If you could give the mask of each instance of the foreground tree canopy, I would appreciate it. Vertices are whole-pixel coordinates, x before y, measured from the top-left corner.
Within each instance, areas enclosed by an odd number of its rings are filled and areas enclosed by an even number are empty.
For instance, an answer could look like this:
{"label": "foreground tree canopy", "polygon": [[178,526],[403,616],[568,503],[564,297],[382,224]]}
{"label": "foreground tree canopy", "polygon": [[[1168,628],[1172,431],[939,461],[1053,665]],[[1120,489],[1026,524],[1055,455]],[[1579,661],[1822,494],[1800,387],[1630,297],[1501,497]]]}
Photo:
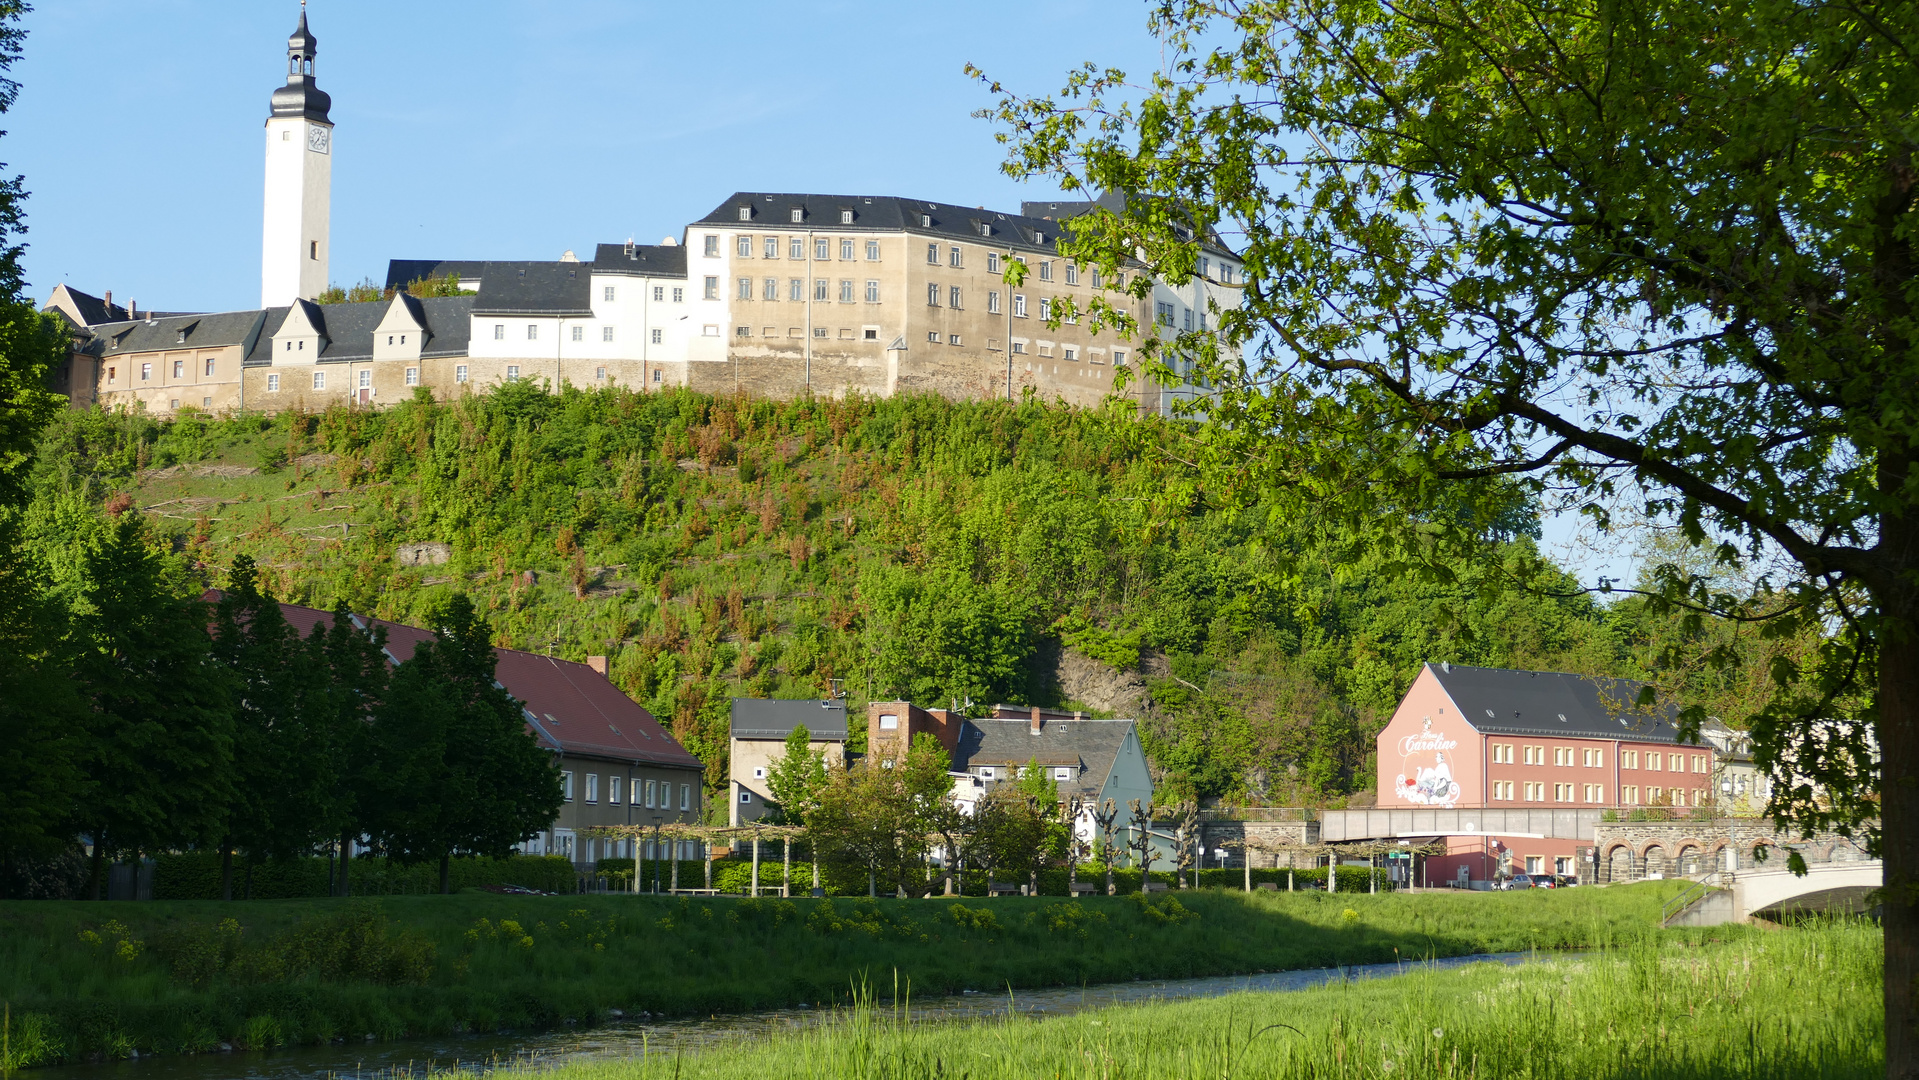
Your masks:
{"label": "foreground tree canopy", "polygon": [[1658,602],[1764,620],[1780,635],[1820,623],[1841,628],[1809,662],[1774,665],[1782,693],[1752,717],[1760,760],[1806,778],[1782,790],[1772,809],[1804,826],[1884,821],[1872,840],[1888,861],[1888,1057],[1895,1075],[1914,1070],[1915,883],[1919,883],[1919,639],[1919,476],[1919,348],[1913,252],[1919,13],[1909,4],[1795,2],[1543,4],[1514,0],[1396,4],[1373,0],[1167,1],[1152,16],[1169,60],[1144,86],[1088,64],[1057,98],[1028,98],[994,85],[1012,173],[1129,195],[1125,207],[1081,220],[1068,254],[1112,271],[1138,259],[1173,280],[1197,270],[1198,237],[1220,232],[1245,254],[1244,304],[1158,350],[1161,361],[1193,358],[1220,390],[1202,448],[1217,483],[1293,493],[1344,516],[1375,547],[1443,575],[1436,553],[1478,542],[1454,521],[1420,514],[1439,490],[1474,496],[1500,477],[1607,522],[1619,509],[1672,525],[1726,568],[1770,570],[1759,597],[1734,598],[1677,560],[1651,582]]}

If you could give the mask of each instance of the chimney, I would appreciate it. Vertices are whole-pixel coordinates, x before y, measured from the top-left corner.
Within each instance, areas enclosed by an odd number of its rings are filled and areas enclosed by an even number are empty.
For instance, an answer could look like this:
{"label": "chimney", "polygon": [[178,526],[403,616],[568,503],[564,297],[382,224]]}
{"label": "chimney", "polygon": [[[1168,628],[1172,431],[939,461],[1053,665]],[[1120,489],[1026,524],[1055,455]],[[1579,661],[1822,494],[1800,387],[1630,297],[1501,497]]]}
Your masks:
{"label": "chimney", "polygon": [[1082,711],[1076,710],[1073,715],[1073,719],[1076,723],[1082,720]]}
{"label": "chimney", "polygon": [[129,320],[137,321],[138,316],[137,311],[137,301],[129,300],[127,311]]}
{"label": "chimney", "polygon": [[1031,711],[1030,728],[1031,735],[1037,736],[1041,734],[1042,724],[1042,709],[1038,706],[1034,706]]}
{"label": "chimney", "polygon": [[104,305],[110,310],[112,303],[112,294],[111,290],[106,290],[104,297]]}
{"label": "chimney", "polygon": [[595,655],[586,657],[586,662],[589,667],[603,676],[607,674],[607,657],[603,655]]}

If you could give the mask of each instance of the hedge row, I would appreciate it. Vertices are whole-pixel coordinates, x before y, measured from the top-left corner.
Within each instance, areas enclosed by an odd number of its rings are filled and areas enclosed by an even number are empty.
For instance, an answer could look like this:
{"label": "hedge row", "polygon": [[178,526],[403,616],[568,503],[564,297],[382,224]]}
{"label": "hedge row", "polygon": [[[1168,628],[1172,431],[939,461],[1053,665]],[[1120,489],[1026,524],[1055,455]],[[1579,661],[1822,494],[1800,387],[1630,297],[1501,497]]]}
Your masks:
{"label": "hedge row", "polygon": [[[753,878],[751,860],[721,859],[713,862],[713,886],[722,893],[745,894]],[[1336,892],[1366,892],[1372,889],[1372,877],[1378,877],[1378,891],[1390,891],[1394,885],[1385,871],[1343,866],[1337,870]],[[822,868],[822,883],[829,895],[864,895],[868,889],[864,875],[835,873]],[[1198,871],[1197,888],[1243,889],[1247,878],[1243,869],[1210,869]],[[620,889],[630,888],[634,859],[602,859],[596,865],[597,871]],[[1042,872],[1039,876],[1040,895],[1065,895],[1069,892],[1070,876],[1064,869]],[[648,860],[640,889],[650,893],[657,878],[662,891],[670,887],[672,869],[669,864]],[[1323,889],[1327,873],[1325,868],[1290,870],[1292,889]],[[984,872],[968,870],[958,884],[962,895],[987,896],[989,882]],[[1115,869],[1114,888],[1122,895],[1140,892],[1142,873],[1135,869]],[[703,865],[697,860],[681,861],[679,882],[683,889],[704,886]],[[763,859],[760,865],[760,887],[776,888],[783,882],[783,865],[776,859]],[[1254,869],[1252,875],[1253,884],[1271,883],[1284,892],[1289,886],[1287,869]],[[794,889],[802,894],[813,884],[811,863],[794,861]],[[1105,889],[1105,869],[1099,866],[1082,866],[1078,881]],[[1174,889],[1181,887],[1172,871],[1152,871],[1152,880]],[[1026,884],[1028,879],[999,877],[998,884]],[[1189,872],[1186,883],[1191,886],[1194,879]]]}
{"label": "hedge row", "polygon": [[[577,888],[574,864],[561,856],[510,856],[504,859],[458,858],[451,861],[449,877],[453,890],[488,885],[516,885],[544,892],[569,893]],[[250,867],[236,859],[233,889],[234,898],[273,899],[322,897],[328,895],[329,859],[315,857],[257,864]],[[154,899],[219,899],[222,880],[220,855],[211,851],[158,856],[154,873]],[[349,860],[352,890],[355,895],[429,894],[439,891],[438,864],[405,866],[382,859],[363,857]]]}

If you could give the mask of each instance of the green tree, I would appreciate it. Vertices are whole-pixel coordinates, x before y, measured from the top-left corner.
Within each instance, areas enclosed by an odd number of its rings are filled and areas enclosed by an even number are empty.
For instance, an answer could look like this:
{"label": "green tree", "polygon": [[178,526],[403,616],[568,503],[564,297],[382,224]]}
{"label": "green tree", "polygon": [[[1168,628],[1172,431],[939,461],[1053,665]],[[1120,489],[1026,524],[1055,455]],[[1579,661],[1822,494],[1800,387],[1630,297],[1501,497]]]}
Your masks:
{"label": "green tree", "polygon": [[442,893],[450,889],[450,859],[456,855],[504,857],[517,844],[550,824],[564,800],[559,771],[525,726],[522,705],[493,680],[497,661],[489,629],[463,594],[454,596],[437,618],[434,641],[420,643],[390,679],[378,720],[376,741],[383,779],[374,821],[379,844],[394,858],[406,864],[438,860]]}
{"label": "green tree", "polygon": [[78,646],[73,673],[87,705],[85,770],[89,795],[79,809],[78,822],[94,843],[91,891],[99,898],[105,859],[110,854],[156,851],[216,842],[224,835],[233,791],[230,674],[212,662],[207,605],[182,595],[187,586],[174,561],[159,551],[138,512],[119,512],[91,541],[83,558],[84,594],[74,622]]}
{"label": "green tree", "polygon": [[807,823],[811,840],[826,863],[847,872],[863,872],[869,876],[869,890],[918,894],[926,891],[925,859],[930,847],[929,838],[946,824],[944,813],[951,801],[950,761],[943,747],[929,734],[915,737],[904,759],[889,768],[870,758],[831,774]]}
{"label": "green tree", "polygon": [[828,781],[824,754],[811,748],[811,733],[805,725],[799,724],[786,737],[783,754],[771,763],[767,781],[782,821],[793,824],[805,824],[808,815]]}
{"label": "green tree", "polygon": [[1203,272],[1201,238],[1233,232],[1245,276],[1219,285],[1244,303],[1211,306],[1194,332],[1150,334],[1139,350],[1169,379],[1190,359],[1216,393],[1201,454],[1216,485],[1246,484],[1316,506],[1397,564],[1442,579],[1473,555],[1496,481],[1517,482],[1607,526],[1618,507],[1668,523],[1723,564],[1781,564],[1754,605],[1668,563],[1656,569],[1657,604],[1764,619],[1781,636],[1826,623],[1837,628],[1814,656],[1773,666],[1782,688],[1750,721],[1760,762],[1817,782],[1775,785],[1774,815],[1801,828],[1863,829],[1885,862],[1888,1075],[1919,1075],[1919,472],[1919,277],[1914,271],[1919,26],[1905,4],[1820,5],[1778,0],[1557,7],[1528,0],[1453,0],[1409,6],[1361,0],[1278,0],[1253,6],[1163,0],[1152,17],[1169,53],[1161,73],[1136,95],[1120,73],[1086,66],[1057,100],[1001,94],[1011,173],[1126,194],[1125,207],[1078,218],[1063,254],[1128,278],[1132,296],[1091,316],[1129,325],[1153,278],[1185,281]]}
{"label": "green tree", "polygon": [[316,626],[306,639],[303,662],[326,674],[319,695],[309,701],[305,717],[318,736],[327,761],[320,771],[329,783],[317,796],[312,811],[323,836],[334,839],[340,864],[334,887],[340,895],[350,895],[349,856],[354,838],[374,832],[385,765],[379,757],[375,723],[385,703],[390,670],[385,651],[385,629],[377,625],[366,631],[357,626],[345,607],[338,607],[324,626]]}
{"label": "green tree", "polygon": [[0,863],[51,858],[73,843],[72,820],[89,795],[79,766],[87,749],[83,736],[85,716],[72,678],[71,642],[66,633],[67,611],[52,598],[40,574],[19,543],[20,522],[17,515],[0,508]]}

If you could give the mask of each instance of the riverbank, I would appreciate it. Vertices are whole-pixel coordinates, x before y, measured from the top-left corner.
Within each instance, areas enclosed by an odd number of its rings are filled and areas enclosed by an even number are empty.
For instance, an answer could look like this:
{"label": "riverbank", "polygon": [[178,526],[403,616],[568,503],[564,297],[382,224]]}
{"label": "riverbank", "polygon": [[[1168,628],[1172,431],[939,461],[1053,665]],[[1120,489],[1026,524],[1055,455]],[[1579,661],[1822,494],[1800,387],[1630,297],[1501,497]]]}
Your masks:
{"label": "riverbank", "polygon": [[[0,903],[0,995],[13,1017],[5,1043],[11,1067],[132,1054],[209,1052],[225,1046],[264,1046],[591,1025],[618,1011],[677,1015],[844,1003],[855,984],[902,985],[926,994],[1269,971],[1530,949],[1601,948],[1644,937],[1678,883],[1661,882],[1611,888],[1493,894],[1250,894],[1207,890],[1129,898],[872,901],[693,900],[639,896],[531,897],[471,893],[348,901],[88,903]],[[1708,932],[1663,931],[1661,938],[1701,941]]]}
{"label": "riverbank", "polygon": [[856,1080],[918,1076],[989,1076],[1001,1080],[1103,1080],[1118,1076],[1152,1076],[1176,1080],[1240,1076],[1293,1080],[1418,1077],[1427,1080],[1623,1076],[1644,1080],[1737,1076],[1787,1080],[1868,1080],[1882,1074],[1884,1047],[1879,930],[1864,923],[1767,932],[1739,929],[1716,941],[1648,934],[1629,945],[1512,968],[1488,963],[1280,994],[1247,994],[1172,1004],[1125,1005],[1036,1022],[1025,1015],[984,1023],[924,1024],[868,1002],[826,1025],[758,1042],[681,1056],[586,1062],[538,1072],[539,1080],[692,1080],[746,1076]]}

